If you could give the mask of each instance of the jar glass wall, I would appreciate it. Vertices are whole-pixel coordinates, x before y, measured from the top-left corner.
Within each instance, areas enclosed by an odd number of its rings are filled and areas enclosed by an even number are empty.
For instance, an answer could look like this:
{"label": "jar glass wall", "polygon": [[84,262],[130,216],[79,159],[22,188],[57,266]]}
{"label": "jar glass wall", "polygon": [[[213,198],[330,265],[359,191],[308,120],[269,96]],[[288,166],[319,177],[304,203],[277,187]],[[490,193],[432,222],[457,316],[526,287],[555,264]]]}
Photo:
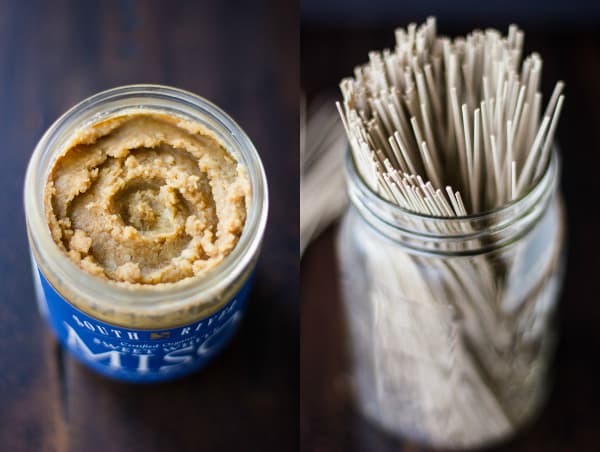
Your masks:
{"label": "jar glass wall", "polygon": [[525,196],[499,209],[479,215],[452,219],[423,216],[404,210],[384,200],[370,190],[359,176],[349,155],[346,164],[350,205],[342,220],[337,241],[337,252],[342,278],[342,293],[350,338],[350,352],[356,401],[362,413],[387,430],[438,447],[479,447],[507,437],[532,417],[539,408],[547,388],[547,370],[555,338],[552,320],[562,279],[564,230],[564,220],[558,188],[559,161],[556,153],[542,178]]}

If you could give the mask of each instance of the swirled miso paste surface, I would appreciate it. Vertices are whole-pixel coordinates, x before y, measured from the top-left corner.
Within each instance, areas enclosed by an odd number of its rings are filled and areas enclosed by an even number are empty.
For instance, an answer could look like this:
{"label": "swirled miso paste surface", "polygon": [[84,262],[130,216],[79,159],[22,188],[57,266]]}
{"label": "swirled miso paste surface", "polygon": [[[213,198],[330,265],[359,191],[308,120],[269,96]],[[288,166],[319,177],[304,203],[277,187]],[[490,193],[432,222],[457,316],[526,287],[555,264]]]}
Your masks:
{"label": "swirled miso paste surface", "polygon": [[45,192],[45,211],[53,239],[64,252],[85,271],[102,278],[123,283],[146,284],[172,283],[190,277],[204,274],[219,264],[234,248],[243,230],[250,197],[250,184],[245,168],[238,163],[212,134],[198,123],[162,114],[140,112],[108,119],[78,132],[65,148],[50,171]]}

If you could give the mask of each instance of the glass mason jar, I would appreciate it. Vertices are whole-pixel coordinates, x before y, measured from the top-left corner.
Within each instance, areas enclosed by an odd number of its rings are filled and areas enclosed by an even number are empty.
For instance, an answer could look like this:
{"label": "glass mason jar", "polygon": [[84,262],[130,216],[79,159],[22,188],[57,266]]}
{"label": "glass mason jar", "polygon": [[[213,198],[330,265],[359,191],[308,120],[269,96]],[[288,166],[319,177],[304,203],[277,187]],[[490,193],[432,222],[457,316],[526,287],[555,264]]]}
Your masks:
{"label": "glass mason jar", "polygon": [[388,202],[369,189],[358,173],[349,153],[346,160],[346,173],[351,203],[342,220],[337,241],[337,252],[342,279],[342,294],[349,334],[352,379],[356,403],[365,416],[386,430],[435,447],[454,448],[478,447],[506,438],[533,416],[540,407],[548,387],[547,372],[555,337],[552,319],[561,285],[564,262],[564,218],[558,183],[559,161],[555,152],[549,166],[537,184],[523,197],[495,210],[467,217],[445,218],[426,216],[408,211]]}
{"label": "glass mason jar", "polygon": [[[228,115],[208,101],[191,93],[170,87],[154,85],[131,85],[112,89],[95,95],[83,101],[61,116],[46,132],[37,144],[29,164],[24,185],[24,204],[37,296],[40,309],[63,345],[77,358],[96,371],[112,378],[134,382],[153,382],[171,379],[194,371],[216,355],[236,331],[244,312],[252,273],[257,260],[265,229],[268,207],[266,176],[257,151],[245,133]],[[130,113],[160,113],[197,122],[213,133],[229,153],[246,168],[251,188],[251,200],[248,206],[245,226],[237,244],[228,256],[206,275],[186,278],[175,283],[129,287],[120,286],[87,273],[72,261],[53,241],[45,216],[43,198],[48,175],[57,157],[73,134],[102,120]]]}

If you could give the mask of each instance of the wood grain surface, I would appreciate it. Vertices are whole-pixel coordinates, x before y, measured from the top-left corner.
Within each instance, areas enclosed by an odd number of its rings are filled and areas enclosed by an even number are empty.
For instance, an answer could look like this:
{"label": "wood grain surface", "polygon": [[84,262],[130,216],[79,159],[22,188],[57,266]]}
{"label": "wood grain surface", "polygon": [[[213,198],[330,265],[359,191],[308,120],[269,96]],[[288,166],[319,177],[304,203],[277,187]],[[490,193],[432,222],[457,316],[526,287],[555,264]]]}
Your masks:
{"label": "wood grain surface", "polygon": [[[299,292],[298,235],[298,5],[268,0],[251,2],[115,1],[0,1],[0,279],[0,451],[238,451],[295,451],[298,441]],[[95,92],[120,85],[146,82],[172,85],[195,92],[216,103],[235,118],[252,139],[265,164],[271,194],[269,221],[246,319],[234,341],[215,362],[198,374],[170,383],[151,386],[136,386],[113,382],[97,376],[60,351],[38,313],[35,304],[22,204],[22,187],[26,165],[35,144],[45,130],[64,110]]]}
{"label": "wood grain surface", "polygon": [[[552,372],[553,386],[549,399],[538,419],[510,441],[489,450],[503,451],[600,451],[600,353],[600,305],[597,301],[600,293],[600,217],[595,211],[600,193],[600,181],[596,175],[600,160],[600,29],[543,29],[533,24],[519,23],[526,32],[525,44],[526,52],[539,51],[544,59],[543,88],[547,100],[556,79],[566,81],[566,99],[557,134],[562,154],[562,184],[568,215],[568,258],[566,278],[558,315],[559,341]],[[380,452],[421,451],[426,449],[385,434],[362,418],[354,409],[348,378],[348,364],[344,354],[345,327],[342,321],[334,247],[336,228],[332,227],[308,248],[301,265],[301,444],[304,452]],[[366,25],[362,27],[311,25],[301,27],[301,83],[309,101],[323,91],[337,93],[337,85],[342,77],[350,75],[355,65],[367,61],[367,51],[393,46],[393,26]],[[494,26],[506,29],[508,24],[482,21],[458,25],[439,23],[440,32],[452,35],[466,33],[475,27]],[[410,21],[399,17],[395,23],[405,25]]]}

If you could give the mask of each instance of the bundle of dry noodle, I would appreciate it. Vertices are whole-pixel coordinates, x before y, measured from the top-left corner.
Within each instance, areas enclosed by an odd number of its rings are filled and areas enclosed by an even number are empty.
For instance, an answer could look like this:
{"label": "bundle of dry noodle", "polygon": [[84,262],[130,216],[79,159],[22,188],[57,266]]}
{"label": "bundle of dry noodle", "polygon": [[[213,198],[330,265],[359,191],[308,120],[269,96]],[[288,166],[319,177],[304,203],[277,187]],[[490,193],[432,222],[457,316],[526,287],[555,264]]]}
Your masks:
{"label": "bundle of dry noodle", "polygon": [[[438,446],[459,447],[478,445],[510,433],[534,412],[542,398],[548,318],[555,304],[560,251],[559,241],[546,247],[543,261],[532,264],[527,242],[514,244],[510,258],[482,254],[463,258],[427,258],[393,246],[372,246],[378,238],[369,238],[373,231],[363,234],[364,249],[358,262],[347,263],[346,268],[365,266],[371,282],[367,299],[352,301],[352,293],[361,293],[355,274],[342,275],[349,294],[348,311],[359,366],[365,369],[357,378],[367,412],[390,430],[413,429],[412,435]],[[440,217],[460,217],[497,208],[526,194],[544,174],[551,156],[554,136],[563,101],[563,82],[558,82],[543,113],[539,86],[543,61],[534,53],[520,64],[524,34],[515,26],[510,26],[507,37],[494,30],[478,31],[454,40],[437,36],[434,18],[424,24],[396,30],[396,49],[369,53],[369,63],[355,69],[354,77],[342,80],[343,105],[337,104],[357,169],[370,188],[392,203],[416,213]],[[469,221],[448,225],[440,221],[432,232],[442,235],[474,232]],[[531,276],[530,281],[550,281],[542,291],[533,291],[518,272]],[[354,258],[342,243],[339,250],[342,261]],[[373,329],[359,328],[368,317],[374,319]],[[550,218],[541,226],[551,231]],[[459,312],[458,319],[447,313]]]}
{"label": "bundle of dry noodle", "polygon": [[347,146],[344,130],[339,120],[332,98],[326,94],[318,96],[312,103],[306,116],[305,110],[301,107],[300,142],[300,170],[301,176],[300,199],[300,251],[301,255],[312,240],[318,236],[325,228],[341,214],[347,202],[344,175],[340,168],[342,159]]}
{"label": "bundle of dry noodle", "polygon": [[392,51],[370,52],[369,63],[355,69],[355,77],[342,80],[343,108],[338,105],[355,160],[360,172],[371,188],[399,206],[416,212],[438,216],[462,216],[491,209],[523,195],[541,175],[548,164],[555,130],[563,102],[563,83],[558,81],[540,123],[541,101],[540,84],[542,61],[538,54],[529,55],[519,68],[524,34],[514,25],[509,27],[508,37],[503,37],[496,30],[478,31],[454,40],[437,36],[435,20],[431,18],[419,28],[414,25],[396,31],[396,48]]}

